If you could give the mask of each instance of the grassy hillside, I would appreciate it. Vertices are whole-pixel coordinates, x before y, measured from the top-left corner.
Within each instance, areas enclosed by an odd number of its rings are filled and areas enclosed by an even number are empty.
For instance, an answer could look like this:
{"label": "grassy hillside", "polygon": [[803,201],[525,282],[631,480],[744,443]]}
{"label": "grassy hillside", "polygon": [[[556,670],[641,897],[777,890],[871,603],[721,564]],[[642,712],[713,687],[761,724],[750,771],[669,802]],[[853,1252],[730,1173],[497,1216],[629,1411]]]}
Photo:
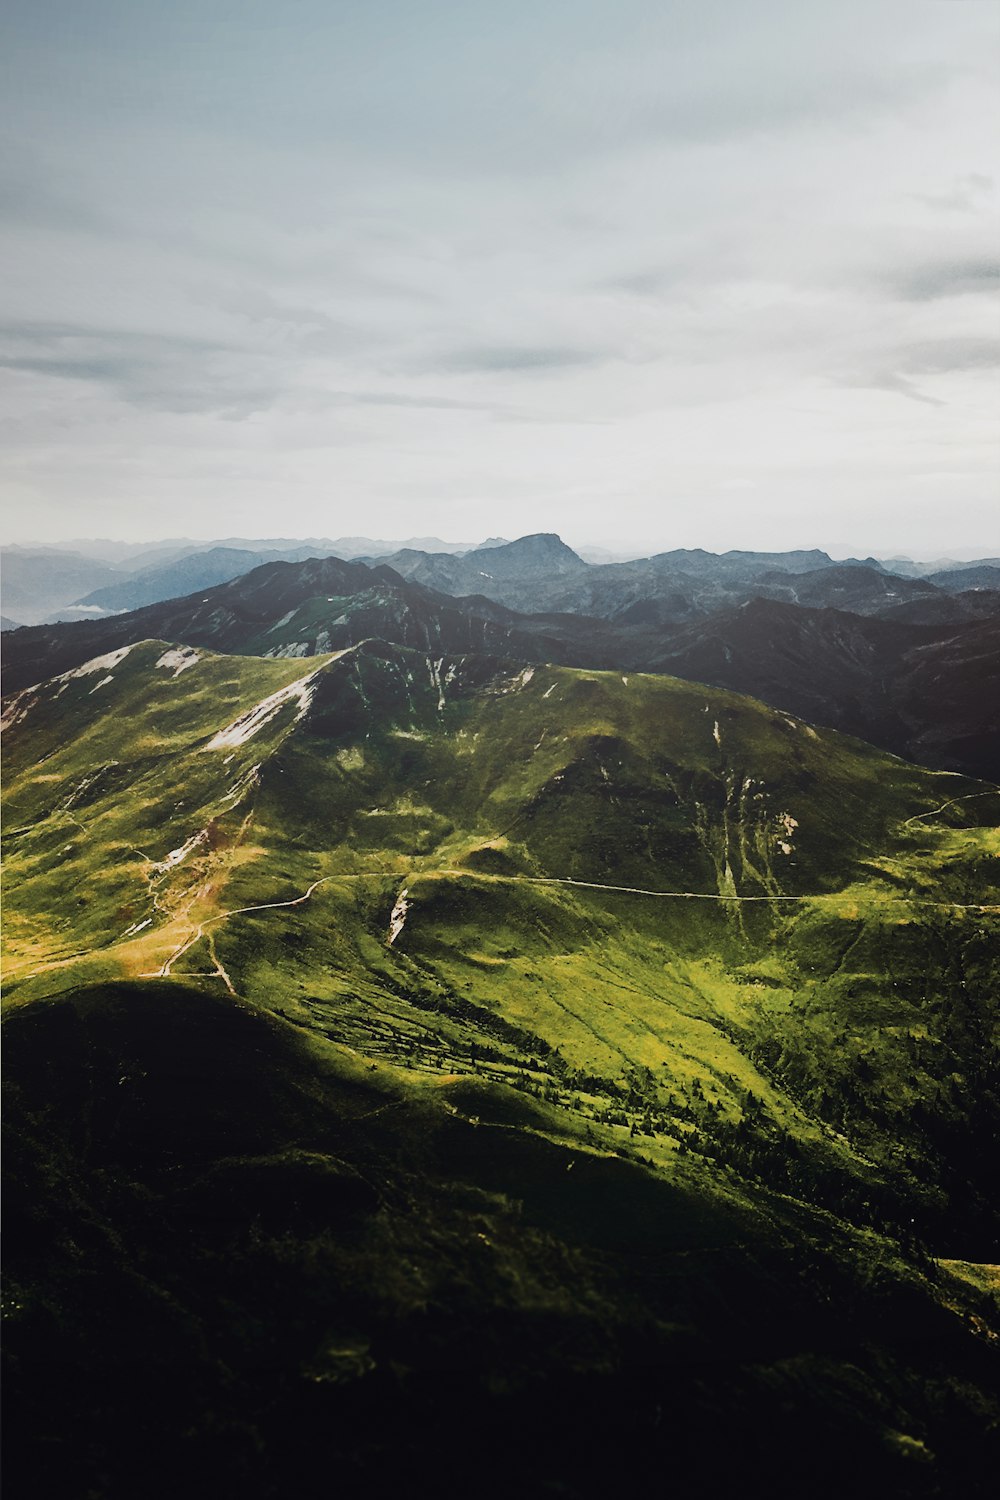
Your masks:
{"label": "grassy hillside", "polygon": [[229,1493],[278,1500],[330,1472],[345,1495],[397,1492],[430,1463],[440,1493],[584,1497],[675,1482],[789,1495],[985,1496],[996,1461],[996,1058],[999,791],[983,783],[924,770],[736,695],[662,677],[516,665],[490,656],[437,657],[375,643],[309,660],[229,657],[150,640],[106,655],[11,699],[5,713],[8,1400],[11,1479],[47,1493],[108,1496]]}
{"label": "grassy hillside", "polygon": [[15,1006],[88,980],[196,977],[381,1063],[460,1081],[464,1110],[479,1114],[482,1082],[502,1081],[553,1109],[557,1128],[672,1173],[692,1154],[837,1209],[862,1223],[917,1232],[943,1255],[985,1261],[996,1232],[979,1143],[998,1117],[989,1068],[995,1021],[999,794],[984,784],[923,770],[745,699],[666,678],[512,666],[491,658],[436,659],[373,644],[310,662],[225,658],[148,643],[14,700],[8,754],[7,988]]}
{"label": "grassy hillside", "polygon": [[759,1187],[752,1194],[710,1163],[665,1174],[554,1133],[551,1108],[514,1090],[489,1089],[493,1117],[468,1118],[470,1096],[454,1083],[370,1066],[292,1024],[191,984],[98,984],[15,1010],[4,1025],[7,1068],[6,1476],[12,1492],[107,1497],[237,1494],[271,1500],[332,1484],[345,1497],[400,1493],[430,1469],[441,1496],[593,1496],[680,1486],[787,1496],[987,1496],[995,1470],[997,1405],[989,1296],[958,1274],[917,1270],[891,1241]]}

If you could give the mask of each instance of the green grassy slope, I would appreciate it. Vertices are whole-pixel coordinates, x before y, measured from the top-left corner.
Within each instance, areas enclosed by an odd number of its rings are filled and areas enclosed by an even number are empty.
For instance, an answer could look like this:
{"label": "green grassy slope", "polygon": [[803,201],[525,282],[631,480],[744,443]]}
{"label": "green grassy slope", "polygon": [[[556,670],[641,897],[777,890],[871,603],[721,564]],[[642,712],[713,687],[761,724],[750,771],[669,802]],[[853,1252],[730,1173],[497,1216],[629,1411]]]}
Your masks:
{"label": "green grassy slope", "polygon": [[487,657],[438,658],[375,643],[312,660],[233,658],[147,641],[14,698],[5,711],[6,1048],[12,1153],[7,1278],[15,1475],[38,1490],[109,1497],[230,1491],[276,1500],[331,1473],[345,1495],[397,1492],[430,1462],[441,1494],[593,1495],[676,1482],[783,1494],[986,1495],[1000,1416],[995,1401],[996,1071],[999,792],[986,784],[922,769],[739,696],[670,679],[518,665]]}
{"label": "green grassy slope", "polygon": [[460,1109],[480,1113],[482,1084],[503,1081],[553,1109],[553,1128],[647,1160],[669,1175],[692,1153],[878,1225],[911,1226],[948,1256],[984,1260],[994,1230],[983,1164],[972,1144],[998,1117],[988,1066],[995,1023],[999,793],[981,783],[929,772],[746,699],[670,679],[510,665],[490,658],[435,659],[375,643],[310,663],[192,655],[181,671],[162,643],[145,643],[108,668],[70,677],[14,705],[8,752],[8,990],[18,1004],[89,979],[199,977],[378,1061],[454,1081]]}
{"label": "green grassy slope", "polygon": [[492,1090],[498,1121],[467,1119],[443,1089],[382,1067],[376,1071],[290,1024],[203,988],[152,981],[93,986],[14,1011],[6,1022],[7,1088],[7,1478],[11,1494],[100,1495],[106,1500],[233,1494],[264,1500],[330,1489],[347,1497],[403,1493],[430,1473],[440,1496],[593,1496],[698,1486],[714,1494],[925,1497],[990,1495],[996,1455],[989,1297],[950,1273],[928,1280],[891,1243],[761,1188],[750,1201],[711,1165],[675,1177],[550,1136],[545,1108],[513,1091]]}

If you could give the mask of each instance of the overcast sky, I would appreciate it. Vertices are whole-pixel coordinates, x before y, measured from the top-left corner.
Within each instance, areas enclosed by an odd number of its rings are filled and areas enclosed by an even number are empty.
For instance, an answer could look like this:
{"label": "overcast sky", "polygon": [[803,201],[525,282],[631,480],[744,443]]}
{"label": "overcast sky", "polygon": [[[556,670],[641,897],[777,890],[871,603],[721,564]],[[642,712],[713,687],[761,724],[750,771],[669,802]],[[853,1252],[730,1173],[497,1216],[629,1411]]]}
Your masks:
{"label": "overcast sky", "polygon": [[1,42],[7,78],[2,187],[4,274],[0,281],[4,529],[6,540],[352,534],[465,538],[553,529],[572,543],[644,548],[833,546],[873,552],[1000,551],[998,192],[1000,5],[993,0],[574,0],[230,0],[5,0]]}

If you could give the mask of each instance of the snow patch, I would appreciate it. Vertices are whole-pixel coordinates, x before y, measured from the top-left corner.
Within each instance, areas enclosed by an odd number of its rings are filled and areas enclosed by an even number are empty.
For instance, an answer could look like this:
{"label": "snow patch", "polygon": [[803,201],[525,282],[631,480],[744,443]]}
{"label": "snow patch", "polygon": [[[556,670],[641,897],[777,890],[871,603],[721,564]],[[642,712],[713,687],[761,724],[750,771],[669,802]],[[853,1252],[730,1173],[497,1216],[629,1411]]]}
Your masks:
{"label": "snow patch", "polygon": [[542,695],[544,699],[547,699],[554,690],[558,683],[554,683],[545,691],[546,692]]}
{"label": "snow patch", "polygon": [[67,682],[72,679],[85,677],[100,671],[107,671],[118,665],[133,649],[133,645],[128,645],[117,650],[94,658],[77,668],[57,676],[54,680],[60,682]]}
{"label": "snow patch", "polygon": [[200,653],[188,646],[170,649],[158,658],[154,665],[156,669],[172,670],[172,676],[175,677],[197,663],[201,658]]}
{"label": "snow patch", "polygon": [[184,861],[191,852],[202,844],[208,842],[208,832],[204,828],[193,835],[178,848],[172,851],[161,861],[152,863],[150,872],[154,877],[164,874]]}
{"label": "snow patch", "polygon": [[101,672],[108,673],[122,661],[133,648],[134,643],[117,650],[94,658],[77,668],[55,676],[52,681],[60,684],[56,697],[60,696],[71,681]]}
{"label": "snow patch", "polygon": [[445,706],[444,684],[441,675],[444,658],[434,661],[428,656],[427,662],[431,683],[438,693],[438,701],[437,706],[438,712],[442,712]]}
{"label": "snow patch", "polygon": [[97,683],[90,691],[90,696],[99,689],[115,680],[112,674],[108,674]]}
{"label": "snow patch", "polygon": [[297,703],[299,707],[293,722],[298,723],[308,710],[315,691],[314,680],[319,672],[314,672],[270,695],[215,734],[204,750],[227,749],[243,745],[269,723],[287,703]]}
{"label": "snow patch", "polygon": [[718,747],[721,747],[721,736],[719,722],[716,718],[713,727],[713,737]]}
{"label": "snow patch", "polygon": [[223,801],[236,801],[248,790],[259,783],[260,762],[252,766],[237,779],[223,796]]}
{"label": "snow patch", "polygon": [[122,934],[123,938],[135,935],[152,924],[152,918],[147,918],[132,925]]}
{"label": "snow patch", "polygon": [[402,931],[405,924],[407,914],[412,904],[407,900],[408,892],[407,888],[403,888],[398,896],[390,916],[389,931],[387,943],[391,946]]}
{"label": "snow patch", "polygon": [[797,820],[788,812],[777,814],[776,821],[778,832],[776,836],[776,844],[782,854],[788,856],[794,852],[794,846],[791,841],[792,835],[799,825]]}
{"label": "snow patch", "polygon": [[38,701],[37,692],[38,684],[23,690],[12,698],[0,717],[0,729],[5,730],[22,721]]}
{"label": "snow patch", "polygon": [[296,610],[293,608],[287,612],[284,616],[268,629],[267,633],[272,633],[286,625],[292,620]]}

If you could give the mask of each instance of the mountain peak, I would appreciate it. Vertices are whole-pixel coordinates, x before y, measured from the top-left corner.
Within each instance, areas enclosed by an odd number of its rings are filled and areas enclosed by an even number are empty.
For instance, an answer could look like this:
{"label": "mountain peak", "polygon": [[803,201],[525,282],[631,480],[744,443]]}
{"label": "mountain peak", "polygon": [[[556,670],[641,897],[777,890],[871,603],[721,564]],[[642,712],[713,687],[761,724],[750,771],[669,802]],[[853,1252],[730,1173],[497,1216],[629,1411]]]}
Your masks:
{"label": "mountain peak", "polygon": [[524,536],[501,546],[479,549],[475,555],[476,565],[488,568],[495,577],[516,570],[520,574],[536,568],[549,574],[583,570],[589,567],[556,533],[538,533]]}

